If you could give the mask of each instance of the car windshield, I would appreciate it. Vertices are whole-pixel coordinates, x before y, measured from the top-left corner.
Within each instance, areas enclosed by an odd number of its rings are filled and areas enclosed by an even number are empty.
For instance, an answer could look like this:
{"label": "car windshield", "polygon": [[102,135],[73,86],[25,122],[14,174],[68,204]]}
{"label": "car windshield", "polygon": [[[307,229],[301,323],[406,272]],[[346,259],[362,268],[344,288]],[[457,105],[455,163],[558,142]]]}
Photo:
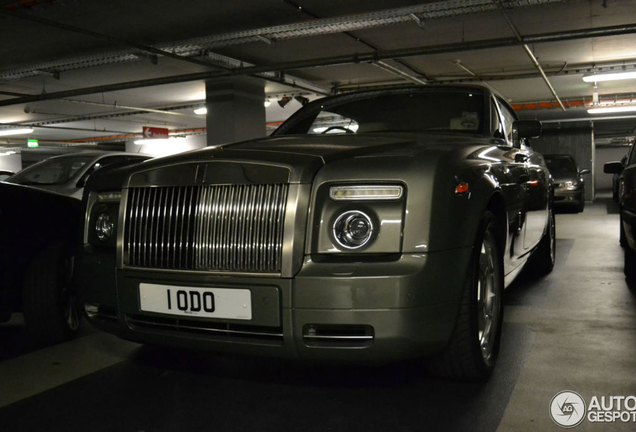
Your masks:
{"label": "car windshield", "polygon": [[574,163],[572,159],[568,157],[554,157],[544,156],[546,164],[550,172],[562,172],[560,173],[576,172],[576,168]]}
{"label": "car windshield", "polygon": [[421,132],[447,132],[476,134],[481,133],[484,125],[483,115],[484,107],[483,93],[476,89],[425,89],[404,89],[390,92],[380,91],[347,95],[315,102],[296,113],[276,131],[274,135],[307,134],[344,134],[374,132],[393,132],[398,131]]}
{"label": "car windshield", "polygon": [[35,164],[22,170],[11,178],[9,182],[26,185],[60,185],[67,182],[86,164],[93,160],[93,156],[72,156],[66,157],[52,158]]}

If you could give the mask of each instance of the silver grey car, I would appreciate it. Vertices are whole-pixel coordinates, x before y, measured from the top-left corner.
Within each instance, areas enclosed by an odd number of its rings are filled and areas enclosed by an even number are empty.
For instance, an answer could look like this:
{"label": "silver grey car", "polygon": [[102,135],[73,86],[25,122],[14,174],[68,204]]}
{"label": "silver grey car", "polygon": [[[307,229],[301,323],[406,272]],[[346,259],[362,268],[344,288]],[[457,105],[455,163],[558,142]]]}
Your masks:
{"label": "silver grey car", "polygon": [[427,86],[341,94],[306,104],[269,137],[193,151],[91,176],[86,185],[84,247],[76,263],[76,281],[82,292],[86,317],[96,326],[121,337],[143,343],[210,350],[215,352],[339,362],[380,363],[424,356],[435,373],[457,379],[480,380],[492,373],[498,353],[503,314],[503,291],[529,262],[542,274],[554,267],[555,245],[552,180],[540,154],[534,152],[527,141],[540,133],[539,121],[518,121],[512,107],[486,87]]}
{"label": "silver grey car", "polygon": [[150,158],[150,156],[133,154],[122,152],[87,151],[52,157],[32,165],[5,180],[10,183],[32,186],[80,199],[82,195],[84,184],[89,175],[98,169],[107,165],[136,161],[140,162]]}

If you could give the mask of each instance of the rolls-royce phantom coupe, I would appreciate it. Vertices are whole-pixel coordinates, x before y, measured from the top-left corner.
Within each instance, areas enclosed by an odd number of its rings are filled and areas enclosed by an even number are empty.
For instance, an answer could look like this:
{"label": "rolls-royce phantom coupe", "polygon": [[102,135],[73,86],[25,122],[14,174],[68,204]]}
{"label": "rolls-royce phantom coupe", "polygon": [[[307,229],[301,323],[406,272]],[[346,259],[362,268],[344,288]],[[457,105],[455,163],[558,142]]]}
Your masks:
{"label": "rolls-royce phantom coupe", "polygon": [[434,86],[367,91],[331,96],[306,105],[266,138],[217,146],[150,161],[105,178],[96,173],[86,184],[84,246],[77,273],[86,315],[95,326],[129,340],[143,343],[212,350],[223,353],[376,364],[424,356],[434,372],[456,379],[478,380],[489,376],[497,360],[503,315],[502,292],[528,262],[538,271],[549,272],[555,263],[555,234],[551,178],[541,155],[532,151],[528,141],[540,133],[539,121],[518,121],[508,103],[485,87]]}

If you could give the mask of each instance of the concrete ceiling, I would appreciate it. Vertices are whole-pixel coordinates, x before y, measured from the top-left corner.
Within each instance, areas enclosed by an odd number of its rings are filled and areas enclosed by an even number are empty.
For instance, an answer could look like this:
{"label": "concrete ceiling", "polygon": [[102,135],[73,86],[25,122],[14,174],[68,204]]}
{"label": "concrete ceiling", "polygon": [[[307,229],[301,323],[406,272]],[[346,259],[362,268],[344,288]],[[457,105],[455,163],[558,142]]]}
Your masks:
{"label": "concrete ceiling", "polygon": [[[342,0],[193,0],[186,2],[163,0],[108,1],[92,0],[0,0],[0,124],[0,129],[22,125],[36,126],[29,138],[59,142],[82,140],[117,141],[128,135],[140,134],[143,126],[166,127],[173,131],[205,128],[205,117],[193,114],[193,108],[203,105],[205,80],[236,73],[264,77],[265,92],[274,102],[277,97],[302,94],[313,98],[327,93],[398,84],[482,81],[497,90],[520,110],[520,116],[552,121],[565,118],[593,121],[599,136],[634,134],[636,117],[604,122],[584,109],[569,107],[579,100],[591,103],[594,84],[583,82],[583,74],[622,68],[632,69],[636,64],[636,1],[628,0],[466,0],[462,1]],[[629,100],[636,91],[636,80],[597,84],[601,101]],[[301,106],[295,100],[282,109],[275,102],[266,110],[268,122],[277,123]],[[528,109],[533,102],[556,102],[558,96],[566,108]],[[26,135],[7,140],[0,137],[0,145],[25,145]],[[531,57],[536,60],[555,92],[548,85]]]}

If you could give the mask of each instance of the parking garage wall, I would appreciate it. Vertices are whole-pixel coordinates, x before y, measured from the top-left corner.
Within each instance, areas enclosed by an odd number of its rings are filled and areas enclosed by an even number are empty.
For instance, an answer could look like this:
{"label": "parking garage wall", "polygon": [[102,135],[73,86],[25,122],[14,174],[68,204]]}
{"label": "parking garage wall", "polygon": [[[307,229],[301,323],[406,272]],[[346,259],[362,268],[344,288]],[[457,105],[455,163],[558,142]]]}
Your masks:
{"label": "parking garage wall", "polygon": [[577,129],[547,128],[545,126],[540,137],[531,141],[531,146],[537,151],[543,154],[569,154],[573,156],[577,163],[579,169],[589,169],[591,173],[583,176],[586,183],[585,194],[587,200],[593,200],[594,196],[594,150],[592,128],[575,128]]}
{"label": "parking garage wall", "polygon": [[613,174],[606,174],[603,172],[604,164],[608,162],[619,161],[627,154],[630,148],[629,146],[596,146],[595,152],[596,156],[595,161],[596,174],[595,188],[597,193],[611,193],[612,189],[612,184]]}

